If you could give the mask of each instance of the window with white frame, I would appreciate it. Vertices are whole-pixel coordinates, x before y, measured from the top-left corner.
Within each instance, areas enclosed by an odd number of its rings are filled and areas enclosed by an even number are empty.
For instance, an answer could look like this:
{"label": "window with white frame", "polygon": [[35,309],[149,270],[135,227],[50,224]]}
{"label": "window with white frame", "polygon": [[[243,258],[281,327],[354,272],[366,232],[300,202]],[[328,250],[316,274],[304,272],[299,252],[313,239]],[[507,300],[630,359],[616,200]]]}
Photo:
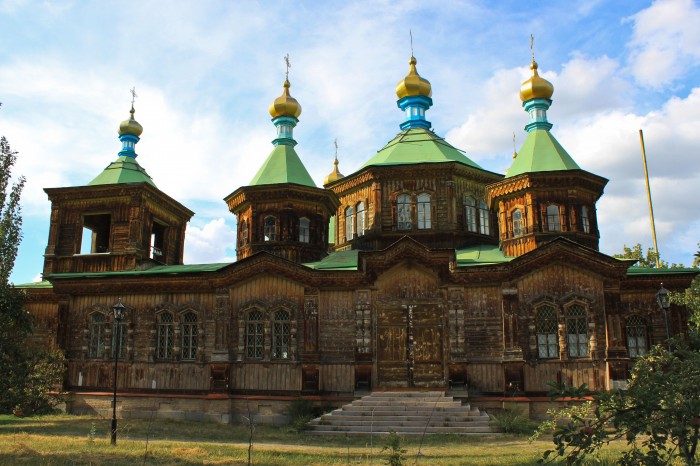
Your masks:
{"label": "window with white frame", "polygon": [[411,201],[410,196],[406,194],[398,195],[397,202],[397,226],[399,230],[410,230],[412,226],[411,223]]}
{"label": "window with white frame", "polygon": [[555,308],[552,305],[546,304],[538,308],[535,322],[536,326],[538,354],[538,358],[559,358],[558,335],[558,327]]}
{"label": "window with white frame", "polygon": [[197,321],[197,315],[193,312],[186,312],[182,318],[182,345],[181,356],[183,360],[192,360],[196,359],[198,338]]}
{"label": "window with white frame", "polygon": [[430,195],[426,193],[422,193],[417,196],[417,229],[431,229],[431,200]]}
{"label": "window with white frame", "polygon": [[174,318],[172,313],[168,312],[162,312],[158,318],[157,341],[156,355],[158,359],[170,359],[172,356],[174,332]]}
{"label": "window with white frame", "polygon": [[477,232],[477,217],[476,202],[474,198],[468,197],[465,201],[465,217],[466,227],[467,231],[472,232]]}
{"label": "window with white frame", "polygon": [[554,204],[549,204],[546,209],[547,227],[547,231],[561,231],[561,225],[560,210],[558,205]]}
{"label": "window with white frame", "polygon": [[586,206],[582,206],[581,209],[581,219],[582,229],[584,233],[590,233],[590,222],[588,212],[588,210]]}
{"label": "window with white frame", "polygon": [[512,213],[512,232],[514,237],[518,237],[523,235],[523,215],[521,209],[515,209]]}
{"label": "window with white frame", "polygon": [[278,310],[274,313],[274,317],[272,329],[272,358],[277,359],[289,359],[290,355],[290,317],[289,312],[282,310]]}
{"label": "window with white frame", "polygon": [[566,314],[566,323],[567,341],[568,355],[573,358],[582,357],[587,357],[589,354],[588,333],[587,314],[586,309],[581,303],[575,303],[567,307]]}
{"label": "window with white frame", "polygon": [[95,313],[91,314],[89,321],[89,334],[88,357],[91,358],[101,358],[104,356],[105,320],[106,322],[105,315],[96,311]]}
{"label": "window with white frame", "polygon": [[116,353],[117,345],[117,341],[119,341],[119,358],[123,358],[126,354],[127,332],[127,324],[123,321],[118,322],[114,322],[113,325],[112,344],[111,353],[111,357],[114,358]]}
{"label": "window with white frame", "polygon": [[354,227],[354,209],[351,207],[347,207],[345,210],[345,235],[346,241],[350,241],[353,239]]}
{"label": "window with white frame", "polygon": [[264,330],[263,313],[258,309],[248,312],[246,322],[246,357],[249,359],[263,359],[263,350]]}
{"label": "window with white frame", "polygon": [[483,235],[490,235],[490,217],[488,208],[486,202],[482,201],[479,204],[479,226],[480,230],[479,232]]}
{"label": "window with white frame", "polygon": [[365,229],[365,206],[363,202],[359,202],[356,206],[356,228],[357,236],[361,236],[364,235]]}
{"label": "window with white frame", "polygon": [[640,357],[646,353],[648,348],[647,341],[647,326],[645,320],[641,317],[637,315],[634,315],[627,319],[626,325],[627,343],[629,356],[632,358]]}
{"label": "window with white frame", "polygon": [[264,218],[264,241],[276,241],[276,218],[273,216],[268,216]]}
{"label": "window with white frame", "polygon": [[310,223],[309,219],[303,217],[299,219],[299,242],[309,243],[310,239]]}

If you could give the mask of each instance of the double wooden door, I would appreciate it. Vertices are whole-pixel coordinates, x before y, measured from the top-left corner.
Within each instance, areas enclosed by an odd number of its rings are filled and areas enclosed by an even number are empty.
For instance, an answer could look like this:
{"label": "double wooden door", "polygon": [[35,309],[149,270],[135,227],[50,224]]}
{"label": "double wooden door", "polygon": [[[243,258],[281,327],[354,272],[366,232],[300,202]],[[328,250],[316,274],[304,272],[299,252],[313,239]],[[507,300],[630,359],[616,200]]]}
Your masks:
{"label": "double wooden door", "polygon": [[443,322],[441,309],[436,305],[398,305],[396,306],[380,306],[377,315],[377,366],[378,386],[383,387],[445,387],[445,370],[443,350]]}

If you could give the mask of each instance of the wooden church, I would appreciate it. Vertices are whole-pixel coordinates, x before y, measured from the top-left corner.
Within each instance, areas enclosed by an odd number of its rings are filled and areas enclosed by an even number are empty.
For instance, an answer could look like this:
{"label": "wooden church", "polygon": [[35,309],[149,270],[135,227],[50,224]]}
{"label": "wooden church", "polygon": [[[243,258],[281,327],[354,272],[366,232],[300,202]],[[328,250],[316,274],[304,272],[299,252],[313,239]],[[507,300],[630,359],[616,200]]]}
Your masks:
{"label": "wooden church", "polygon": [[[554,86],[538,75],[538,64],[532,60],[532,76],[520,86],[520,96],[529,119],[526,139],[505,175],[487,171],[435,133],[425,115],[432,105],[430,82],[418,74],[415,57],[410,57],[408,73],[395,88],[403,118],[399,133],[356,171],[344,177],[337,163],[320,188],[314,183],[297,152],[293,132],[302,110],[285,79],[283,93],[269,107],[277,132],[272,151],[250,183],[235,190],[224,199],[237,222],[235,263],[183,264],[185,226],[194,213],[158,188],[136,159],[135,147],[143,130],[133,115],[118,127],[122,147],[117,159],[87,185],[45,189],[52,206],[42,283],[27,285],[27,308],[37,319],[34,343],[63,349],[68,361],[63,388],[72,395],[66,408],[74,413],[109,409],[117,356],[118,411],[126,418],[155,412],[162,416],[230,422],[250,408],[260,422],[279,422],[289,402],[301,396],[332,406],[370,391],[438,388],[491,407],[513,397],[533,405],[545,399],[548,382],[583,384],[599,391],[623,385],[633,360],[667,338],[664,316],[655,299],[661,285],[670,290],[686,289],[698,271],[691,269],[643,269],[600,252],[596,205],[608,180],[579,167],[550,131],[547,115]],[[672,304],[669,313],[669,334],[684,332],[687,309]],[[116,322],[111,308],[120,301],[126,308],[125,319]]]}

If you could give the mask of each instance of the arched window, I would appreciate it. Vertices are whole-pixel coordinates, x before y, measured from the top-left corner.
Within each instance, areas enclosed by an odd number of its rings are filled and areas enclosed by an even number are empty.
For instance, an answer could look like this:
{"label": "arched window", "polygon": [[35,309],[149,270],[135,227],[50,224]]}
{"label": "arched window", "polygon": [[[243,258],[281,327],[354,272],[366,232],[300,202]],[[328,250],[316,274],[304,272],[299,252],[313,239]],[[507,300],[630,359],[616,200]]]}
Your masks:
{"label": "arched window", "polygon": [[588,329],[586,311],[585,307],[580,304],[576,303],[568,307],[566,315],[567,340],[568,352],[569,357],[575,358],[588,356],[589,352],[588,347]]}
{"label": "arched window", "polygon": [[513,236],[518,237],[523,235],[523,217],[522,213],[520,209],[515,209],[512,214],[512,220]]}
{"label": "arched window", "polygon": [[558,358],[559,354],[557,328],[558,328],[555,310],[553,306],[549,305],[544,305],[538,308],[536,319],[536,324],[538,355],[539,358]]}
{"label": "arched window", "polygon": [[258,310],[248,312],[246,326],[246,357],[250,359],[262,359],[263,355],[263,345],[264,325],[262,312]]}
{"label": "arched window", "polygon": [[411,203],[410,196],[406,194],[398,195],[397,202],[397,226],[399,230],[411,230],[411,224],[410,205]]}
{"label": "arched window", "polygon": [[114,358],[116,353],[117,345],[117,340],[119,340],[119,357],[122,358],[126,355],[127,329],[126,321],[122,321],[118,322],[113,322],[112,344],[111,353],[111,357]]}
{"label": "arched window", "polygon": [[586,206],[582,206],[581,209],[581,221],[582,229],[584,233],[590,233],[590,222],[588,214],[588,210]]}
{"label": "arched window", "polygon": [[196,356],[198,339],[197,322],[197,315],[193,312],[188,312],[183,316],[182,327],[182,359],[189,360],[193,360]]}
{"label": "arched window", "polygon": [[547,217],[547,231],[561,231],[561,223],[559,205],[552,204],[547,207],[546,211]]}
{"label": "arched window", "polygon": [[365,207],[363,202],[359,202],[356,206],[356,222],[357,226],[356,230],[357,232],[357,236],[362,236],[365,231]]}
{"label": "arched window", "polygon": [[309,219],[302,217],[299,221],[299,242],[309,243],[310,239],[310,223]]}
{"label": "arched window", "polygon": [[354,211],[352,207],[347,207],[345,210],[345,235],[346,241],[350,241],[353,239],[354,215]]}
{"label": "arched window", "polygon": [[276,359],[288,359],[290,356],[290,317],[288,312],[283,310],[279,310],[274,313],[274,316],[272,338],[272,357]]}
{"label": "arched window", "polygon": [[276,218],[273,216],[267,216],[264,220],[264,241],[276,241]]}
{"label": "arched window", "polygon": [[425,193],[424,193],[417,196],[417,225],[418,229],[431,229],[431,216],[430,195]]}
{"label": "arched window", "polygon": [[465,215],[466,227],[467,231],[472,232],[477,232],[477,221],[476,202],[474,198],[468,197],[465,202]]}
{"label": "arched window", "polygon": [[248,244],[248,224],[247,220],[243,219],[241,224],[240,233],[240,246],[244,246]]}
{"label": "arched window", "polygon": [[90,315],[89,330],[89,344],[88,357],[93,358],[102,358],[104,355],[104,342],[105,320],[105,315],[97,312]]}
{"label": "arched window", "polygon": [[644,355],[647,351],[647,328],[645,320],[637,315],[629,317],[626,324],[627,344],[629,356],[632,358],[638,357]]}
{"label": "arched window", "polygon": [[174,327],[174,319],[172,314],[168,312],[165,312],[160,314],[158,322],[157,341],[157,347],[156,354],[158,359],[170,359],[172,355]]}
{"label": "arched window", "polygon": [[490,235],[490,220],[489,211],[487,205],[483,200],[479,204],[479,219],[480,233],[483,235]]}

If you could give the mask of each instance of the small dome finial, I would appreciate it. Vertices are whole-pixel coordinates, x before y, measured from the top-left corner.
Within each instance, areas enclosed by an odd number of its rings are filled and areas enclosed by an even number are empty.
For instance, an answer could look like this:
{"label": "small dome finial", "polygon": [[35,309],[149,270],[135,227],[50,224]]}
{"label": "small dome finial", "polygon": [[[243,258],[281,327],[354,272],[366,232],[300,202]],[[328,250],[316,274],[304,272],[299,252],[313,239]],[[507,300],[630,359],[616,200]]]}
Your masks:
{"label": "small dome finial", "polygon": [[532,59],[530,67],[533,73],[531,77],[521,84],[520,97],[523,102],[533,99],[551,99],[554,89],[552,84],[548,81],[540,77],[538,73],[538,65],[535,60],[534,51],[534,37],[531,33],[530,38],[530,44]]}
{"label": "small dome finial", "polygon": [[130,90],[132,96],[130,114],[130,118],[121,122],[119,128],[118,134],[121,136],[126,135],[132,135],[138,137],[142,134],[143,128],[134,118],[135,109],[134,108],[134,103],[137,96],[136,91],[135,93],[135,87]]}
{"label": "small dome finial", "polygon": [[337,137],[334,141],[335,149],[335,153],[334,166],[333,170],[329,175],[325,177],[324,182],[324,186],[330,183],[338,180],[344,177],[339,171],[338,167],[339,163],[338,158],[338,148]]}
{"label": "small dome finial", "polygon": [[285,81],[283,85],[284,89],[282,95],[273,101],[269,108],[269,112],[273,119],[282,116],[287,116],[297,118],[300,116],[302,109],[298,101],[291,96],[289,92],[290,84],[288,77],[291,66],[289,59],[289,54],[284,57],[285,65],[286,63]]}

